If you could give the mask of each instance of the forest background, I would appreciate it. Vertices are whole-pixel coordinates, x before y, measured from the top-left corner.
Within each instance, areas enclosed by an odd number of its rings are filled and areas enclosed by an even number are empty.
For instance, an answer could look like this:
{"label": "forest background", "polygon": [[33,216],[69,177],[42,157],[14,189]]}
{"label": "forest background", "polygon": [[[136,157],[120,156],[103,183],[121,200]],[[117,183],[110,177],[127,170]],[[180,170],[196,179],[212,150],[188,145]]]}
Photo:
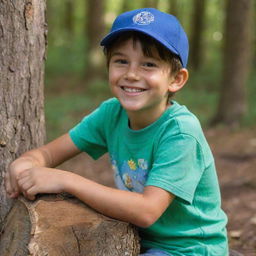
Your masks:
{"label": "forest background", "polygon": [[[154,7],[177,16],[187,32],[190,43],[190,52],[188,68],[190,75],[188,83],[175,97],[178,102],[185,105],[198,116],[214,154],[220,182],[223,203],[223,207],[229,218],[228,231],[230,246],[247,256],[256,256],[256,171],[256,75],[255,71],[256,63],[256,32],[255,28],[256,6],[256,0],[140,0],[136,1],[118,0],[47,0],[48,33],[48,51],[46,64],[45,89],[45,105],[47,140],[50,140],[66,132],[101,103],[101,101],[110,97],[107,79],[107,71],[102,50],[99,45],[100,39],[108,32],[115,17],[122,12],[142,7]],[[83,175],[106,185],[114,186],[110,168],[106,168],[109,159],[105,156],[96,163],[92,162],[87,156],[83,155],[63,165],[64,169],[75,171]]]}
{"label": "forest background", "polygon": [[[251,10],[245,9],[247,19],[243,17],[243,9],[234,10],[237,1],[233,1],[232,7],[227,7],[226,1],[218,0],[207,1],[203,0],[142,0],[136,1],[114,0],[54,0],[47,0],[48,35],[48,49],[46,65],[45,94],[45,102],[46,120],[48,140],[52,139],[68,130],[86,114],[96,107],[102,100],[111,97],[108,87],[104,57],[99,42],[103,35],[107,33],[115,17],[120,13],[124,11],[142,7],[156,7],[161,10],[176,15],[184,27],[188,35],[190,43],[190,51],[189,64],[190,78],[188,83],[185,87],[175,98],[179,102],[188,106],[199,118],[205,128],[212,124],[227,125],[233,128],[250,127],[256,124],[256,73],[252,72],[256,64],[255,41],[255,10],[255,1],[247,1]],[[226,51],[231,48],[227,43],[234,45],[234,41],[230,35],[230,30],[237,30],[237,40],[245,36],[241,45],[234,46],[238,52]],[[244,50],[241,66],[226,68],[231,63],[238,62],[234,59],[240,54],[239,47]],[[239,32],[239,16],[247,28],[245,32]],[[234,89],[232,78],[238,81],[238,88]],[[231,22],[227,25],[226,18],[229,14]],[[232,113],[238,104],[238,113]],[[221,99],[225,95],[233,95],[232,97]]]}
{"label": "forest background", "polygon": [[[6,215],[13,203],[7,199],[3,185],[3,175],[12,160],[28,149],[42,144],[44,139],[44,117],[43,104],[45,108],[47,141],[65,133],[104,100],[110,97],[107,79],[107,70],[102,50],[99,45],[100,38],[108,32],[115,17],[121,12],[142,7],[154,7],[176,15],[186,29],[190,42],[190,55],[188,68],[190,73],[190,79],[184,89],[174,97],[179,103],[187,105],[189,109],[197,115],[200,120],[215,157],[221,189],[224,209],[229,218],[228,231],[230,246],[247,256],[256,255],[256,128],[256,76],[254,69],[256,65],[255,22],[255,0],[139,0],[135,1],[115,0],[46,0],[47,25],[44,19],[45,1],[33,1],[29,0],[15,1],[0,0],[0,97],[2,101],[0,124],[0,158],[0,231]],[[81,154],[63,165],[63,169],[70,170],[109,186],[114,186],[112,174],[107,155],[94,162],[86,154]],[[47,58],[45,65],[45,82],[43,85],[43,64],[45,56],[45,29],[48,25],[48,41]],[[43,103],[43,86],[45,90],[45,99]]]}

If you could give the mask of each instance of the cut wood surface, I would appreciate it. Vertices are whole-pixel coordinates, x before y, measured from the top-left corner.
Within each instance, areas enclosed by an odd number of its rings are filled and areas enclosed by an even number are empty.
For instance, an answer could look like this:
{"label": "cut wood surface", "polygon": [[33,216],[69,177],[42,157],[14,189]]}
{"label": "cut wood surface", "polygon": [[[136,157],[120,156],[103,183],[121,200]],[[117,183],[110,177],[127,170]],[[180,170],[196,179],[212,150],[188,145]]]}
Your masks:
{"label": "cut wood surface", "polygon": [[25,256],[29,255],[38,256],[84,256],[134,256],[139,254],[139,239],[136,229],[130,224],[112,219],[96,212],[75,198],[69,198],[65,196],[43,196],[32,202],[20,197],[17,201],[7,217],[0,239],[0,256]]}

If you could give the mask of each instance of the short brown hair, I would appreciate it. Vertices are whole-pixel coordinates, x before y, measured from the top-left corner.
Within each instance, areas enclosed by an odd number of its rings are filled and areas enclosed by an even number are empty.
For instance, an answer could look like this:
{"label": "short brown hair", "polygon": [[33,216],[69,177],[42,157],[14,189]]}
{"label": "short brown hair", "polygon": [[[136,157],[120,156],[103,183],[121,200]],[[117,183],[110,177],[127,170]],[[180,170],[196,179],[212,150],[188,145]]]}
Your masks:
{"label": "short brown hair", "polygon": [[118,46],[119,46],[126,41],[130,39],[132,39],[134,44],[139,41],[141,43],[143,54],[148,57],[153,57],[153,50],[155,50],[156,49],[158,54],[161,59],[167,62],[171,65],[171,70],[172,74],[176,73],[182,68],[182,64],[179,57],[175,54],[173,53],[157,41],[151,37],[144,34],[140,32],[133,31],[129,31],[127,32],[121,33],[121,34],[113,39],[108,45],[104,47],[104,52],[106,57],[107,63],[107,65],[109,65],[110,57],[111,59],[113,49]]}

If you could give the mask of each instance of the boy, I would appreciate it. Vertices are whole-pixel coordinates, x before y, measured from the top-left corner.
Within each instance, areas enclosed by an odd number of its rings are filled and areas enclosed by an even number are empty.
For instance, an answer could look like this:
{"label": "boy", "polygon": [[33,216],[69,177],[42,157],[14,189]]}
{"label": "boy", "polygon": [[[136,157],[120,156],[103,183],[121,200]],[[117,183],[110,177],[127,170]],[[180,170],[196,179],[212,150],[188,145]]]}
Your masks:
{"label": "boy", "polygon": [[[213,158],[197,118],[183,106],[170,100],[171,96],[182,88],[188,79],[188,72],[186,68],[188,53],[188,41],[185,32],[175,17],[151,8],[145,8],[124,13],[117,17],[110,32],[101,42],[106,55],[109,73],[109,84],[115,98],[102,103],[100,107],[85,118],[67,134],[44,146],[26,153],[12,163],[6,177],[6,191],[13,199],[21,192],[32,201],[37,193],[57,193],[65,191],[72,194],[101,213],[138,226],[141,238],[141,255],[208,255],[223,256],[228,255],[226,232],[226,216],[220,207],[220,193]],[[49,168],[55,166],[81,152],[85,151],[95,159],[108,152],[114,169],[117,189],[106,187],[70,172]]]}

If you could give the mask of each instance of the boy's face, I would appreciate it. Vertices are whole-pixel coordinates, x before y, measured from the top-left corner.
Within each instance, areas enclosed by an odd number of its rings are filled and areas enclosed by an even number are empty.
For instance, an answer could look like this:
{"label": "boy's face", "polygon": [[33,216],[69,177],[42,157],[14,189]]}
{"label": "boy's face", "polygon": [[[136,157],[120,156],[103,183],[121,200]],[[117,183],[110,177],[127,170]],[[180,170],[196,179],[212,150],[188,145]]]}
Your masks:
{"label": "boy's face", "polygon": [[153,57],[148,57],[143,54],[140,42],[130,39],[115,48],[112,51],[109,63],[109,83],[114,96],[118,98],[121,104],[127,111],[128,115],[140,112],[150,116],[150,115],[159,117],[163,113],[167,106],[168,95],[173,77],[171,74],[171,69],[170,64],[160,59],[157,50],[153,51]]}

